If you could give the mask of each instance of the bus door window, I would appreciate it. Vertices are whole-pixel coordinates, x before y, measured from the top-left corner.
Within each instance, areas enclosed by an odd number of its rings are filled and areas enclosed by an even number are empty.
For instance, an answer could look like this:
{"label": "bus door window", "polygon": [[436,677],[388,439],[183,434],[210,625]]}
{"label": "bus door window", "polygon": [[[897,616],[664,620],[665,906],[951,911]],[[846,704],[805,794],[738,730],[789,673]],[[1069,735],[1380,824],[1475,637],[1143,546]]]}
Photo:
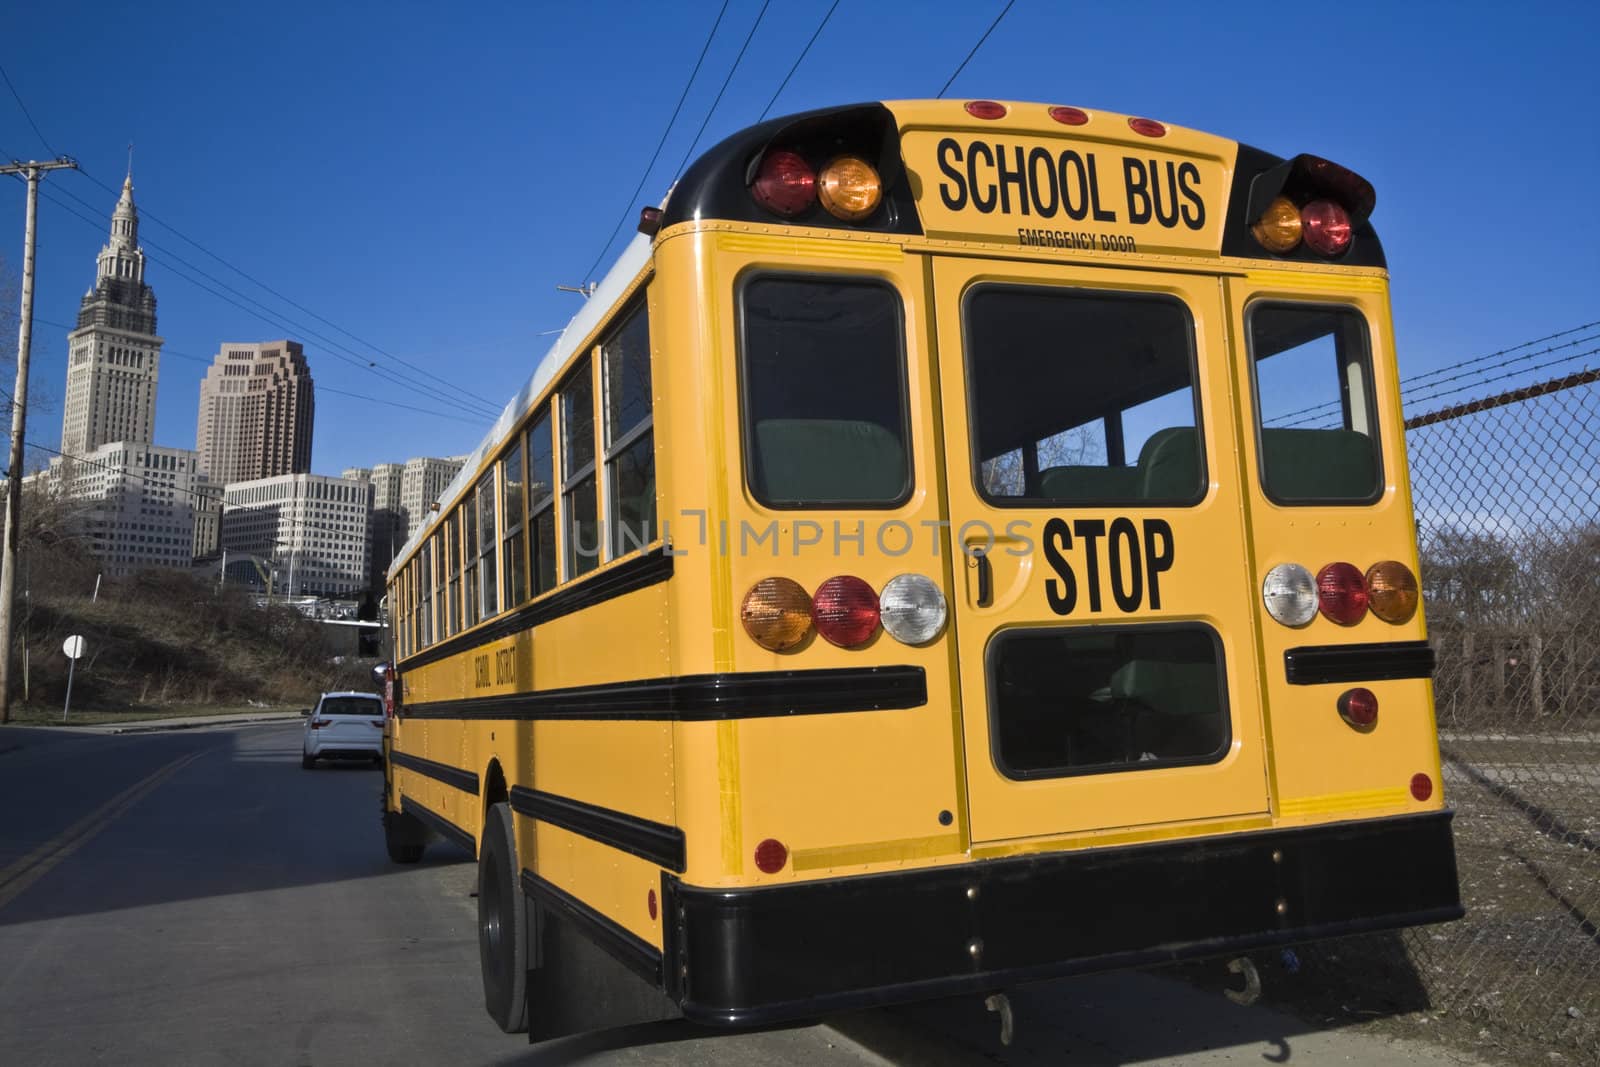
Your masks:
{"label": "bus door window", "polygon": [[566,553],[566,578],[573,578],[593,570],[599,563],[600,555],[595,468],[594,413],[591,361],[585,357],[578,365],[561,388],[562,474]]}
{"label": "bus door window", "polygon": [[740,353],[746,478],[751,494],[763,505],[776,508],[847,506],[892,508],[907,501],[912,489],[902,305],[896,290],[880,281],[856,278],[757,276],[742,285]]}
{"label": "bus door window", "polygon": [[641,302],[602,347],[605,400],[605,457],[610,517],[611,558],[615,558],[644,547],[654,541],[656,520],[649,323],[645,305]]}
{"label": "bus door window", "polygon": [[965,350],[978,491],[988,502],[1003,505],[1082,504],[1195,504],[1203,495],[1205,484],[1190,311],[1180,302],[1165,295],[1112,293],[1054,287],[982,285],[969,290],[964,303]]}
{"label": "bus door window", "polygon": [[500,462],[501,507],[505,532],[502,544],[503,560],[503,591],[504,607],[510,608],[520,603],[526,596],[526,561],[524,553],[524,508],[522,446],[520,440],[515,442]]}
{"label": "bus door window", "polygon": [[497,550],[495,488],[494,468],[492,466],[478,484],[476,492],[478,522],[478,541],[479,557],[478,562],[480,618],[485,620],[497,613],[498,580],[496,570],[496,554]]}
{"label": "bus door window", "polygon": [[548,407],[533,423],[527,433],[526,440],[529,468],[528,500],[532,593],[536,595],[554,588],[557,582],[556,527],[551,418]]}
{"label": "bus door window", "polygon": [[1247,326],[1254,376],[1262,486],[1270,500],[1287,505],[1371,503],[1381,494],[1382,480],[1370,352],[1364,320],[1355,309],[1341,306],[1256,303],[1248,309]]}

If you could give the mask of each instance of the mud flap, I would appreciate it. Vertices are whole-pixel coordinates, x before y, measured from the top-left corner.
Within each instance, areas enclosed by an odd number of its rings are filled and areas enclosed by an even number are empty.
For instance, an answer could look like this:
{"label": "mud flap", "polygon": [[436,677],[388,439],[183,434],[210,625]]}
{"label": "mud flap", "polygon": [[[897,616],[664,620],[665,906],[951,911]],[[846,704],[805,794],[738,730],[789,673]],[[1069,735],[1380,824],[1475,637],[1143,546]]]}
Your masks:
{"label": "mud flap", "polygon": [[529,933],[528,969],[526,987],[529,1043],[536,1043],[583,1032],[681,1018],[677,1005],[636,970],[596,943],[583,926],[530,894],[528,899]]}

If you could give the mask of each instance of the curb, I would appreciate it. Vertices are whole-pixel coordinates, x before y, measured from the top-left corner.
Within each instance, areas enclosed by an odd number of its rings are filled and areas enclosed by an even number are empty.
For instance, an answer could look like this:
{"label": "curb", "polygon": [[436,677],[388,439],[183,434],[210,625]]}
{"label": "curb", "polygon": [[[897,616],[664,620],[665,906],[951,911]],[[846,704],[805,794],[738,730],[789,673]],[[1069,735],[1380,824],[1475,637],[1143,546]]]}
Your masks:
{"label": "curb", "polygon": [[82,728],[88,730],[95,730],[112,735],[163,732],[212,727],[230,727],[235,726],[294,722],[302,718],[298,716],[279,716],[215,721],[197,720],[173,723],[157,724],[130,724],[126,726],[91,726]]}

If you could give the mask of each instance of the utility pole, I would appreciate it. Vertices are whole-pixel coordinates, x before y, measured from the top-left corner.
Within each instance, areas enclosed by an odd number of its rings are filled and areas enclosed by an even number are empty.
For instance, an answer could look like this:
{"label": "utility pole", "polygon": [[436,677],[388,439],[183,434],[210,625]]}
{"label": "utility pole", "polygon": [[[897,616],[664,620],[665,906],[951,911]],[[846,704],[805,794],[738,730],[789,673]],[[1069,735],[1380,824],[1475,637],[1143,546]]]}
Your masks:
{"label": "utility pole", "polygon": [[3,548],[0,552],[0,724],[9,721],[10,707],[11,645],[15,575],[20,525],[19,521],[29,360],[30,356],[38,183],[45,172],[58,169],[77,169],[77,162],[63,156],[53,161],[33,161],[0,166],[0,174],[22,174],[28,182],[23,273],[16,381],[13,396],[9,470],[7,474],[7,506],[5,515]]}

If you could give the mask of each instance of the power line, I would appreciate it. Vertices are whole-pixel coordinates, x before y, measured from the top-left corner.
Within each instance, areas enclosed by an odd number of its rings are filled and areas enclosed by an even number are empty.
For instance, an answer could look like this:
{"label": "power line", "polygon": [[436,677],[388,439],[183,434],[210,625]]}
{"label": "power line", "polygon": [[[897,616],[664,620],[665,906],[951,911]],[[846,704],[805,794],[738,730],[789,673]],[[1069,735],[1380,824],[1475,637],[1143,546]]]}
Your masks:
{"label": "power line", "polygon": [[2,65],[0,65],[0,74],[29,124],[49,155],[53,157],[60,155],[49,144],[42,133]]}
{"label": "power line", "polygon": [[962,62],[950,76],[935,98],[942,98],[951,85],[1004,18],[1014,4],[1015,0],[1009,0],[1003,10],[999,13]]}
{"label": "power line", "polygon": [[[325,384],[318,384],[313,386],[317,394],[330,393],[365,401],[370,404],[412,411],[479,426],[483,425],[481,419],[464,415],[456,415],[363,394],[341,390]],[[192,354],[163,346],[159,353],[164,357],[173,357],[208,365],[214,363],[214,358]],[[35,322],[70,332],[76,327],[35,316]],[[15,313],[0,311],[0,317],[16,318]]]}
{"label": "power line", "polygon": [[839,5],[840,0],[834,0],[809,40],[758,118],[758,123],[764,120],[791,79],[798,69]]}
{"label": "power line", "polygon": [[692,141],[674,173],[673,182],[677,181],[716,110],[726,90],[743,59],[750,43],[759,27],[770,4],[770,0],[763,0],[762,6],[738,53]]}
{"label": "power line", "polygon": [[[191,276],[170,262],[146,252],[146,258],[170,271],[177,277],[188,282],[288,335],[298,334],[322,341],[328,354],[396,384],[430,394],[440,402],[481,418],[493,418],[500,414],[485,401],[473,401],[481,407],[470,407],[468,403],[413,382],[333,341],[316,331],[280,317],[276,311],[229,287],[218,279],[178,257],[174,257],[188,269],[237,295],[239,300]],[[46,196],[57,207],[90,226],[99,229],[101,224],[52,196]],[[147,241],[149,246],[169,255],[166,250]],[[241,300],[255,304],[256,308],[248,307]]]}
{"label": "power line", "polygon": [[[401,384],[407,384],[404,378],[387,368],[380,368],[375,361],[347,346],[295,321],[237,289],[165,248],[147,239],[141,243],[181,264],[190,271],[214,283],[260,310],[255,311],[186,276],[171,264],[147,253],[147,257],[170,270],[182,278],[266,322],[274,328],[317,339],[327,345],[330,354]],[[416,388],[458,408],[492,418],[498,413],[489,402],[466,393],[476,410],[465,402],[418,383]],[[58,201],[52,201],[88,225],[99,228],[101,224],[95,220],[74,211]],[[61,191],[88,210],[96,210],[93,206],[74,194]]]}
{"label": "power line", "polygon": [[727,9],[729,0],[724,0],[722,5],[675,107],[652,156],[645,168],[634,191],[625,204],[621,217],[583,279],[587,281],[592,278],[625,222],[631,217],[633,206],[650,174],[679,115]]}
{"label": "power line", "polygon": [[[140,208],[140,216],[166,229],[204,254],[281,301],[342,334],[364,347],[462,395],[470,400],[493,405],[491,401],[467,390],[455,383],[352,333],[294,300],[200,244],[146,208]],[[79,171],[84,177],[112,195],[121,195],[119,191],[80,167]]]}

